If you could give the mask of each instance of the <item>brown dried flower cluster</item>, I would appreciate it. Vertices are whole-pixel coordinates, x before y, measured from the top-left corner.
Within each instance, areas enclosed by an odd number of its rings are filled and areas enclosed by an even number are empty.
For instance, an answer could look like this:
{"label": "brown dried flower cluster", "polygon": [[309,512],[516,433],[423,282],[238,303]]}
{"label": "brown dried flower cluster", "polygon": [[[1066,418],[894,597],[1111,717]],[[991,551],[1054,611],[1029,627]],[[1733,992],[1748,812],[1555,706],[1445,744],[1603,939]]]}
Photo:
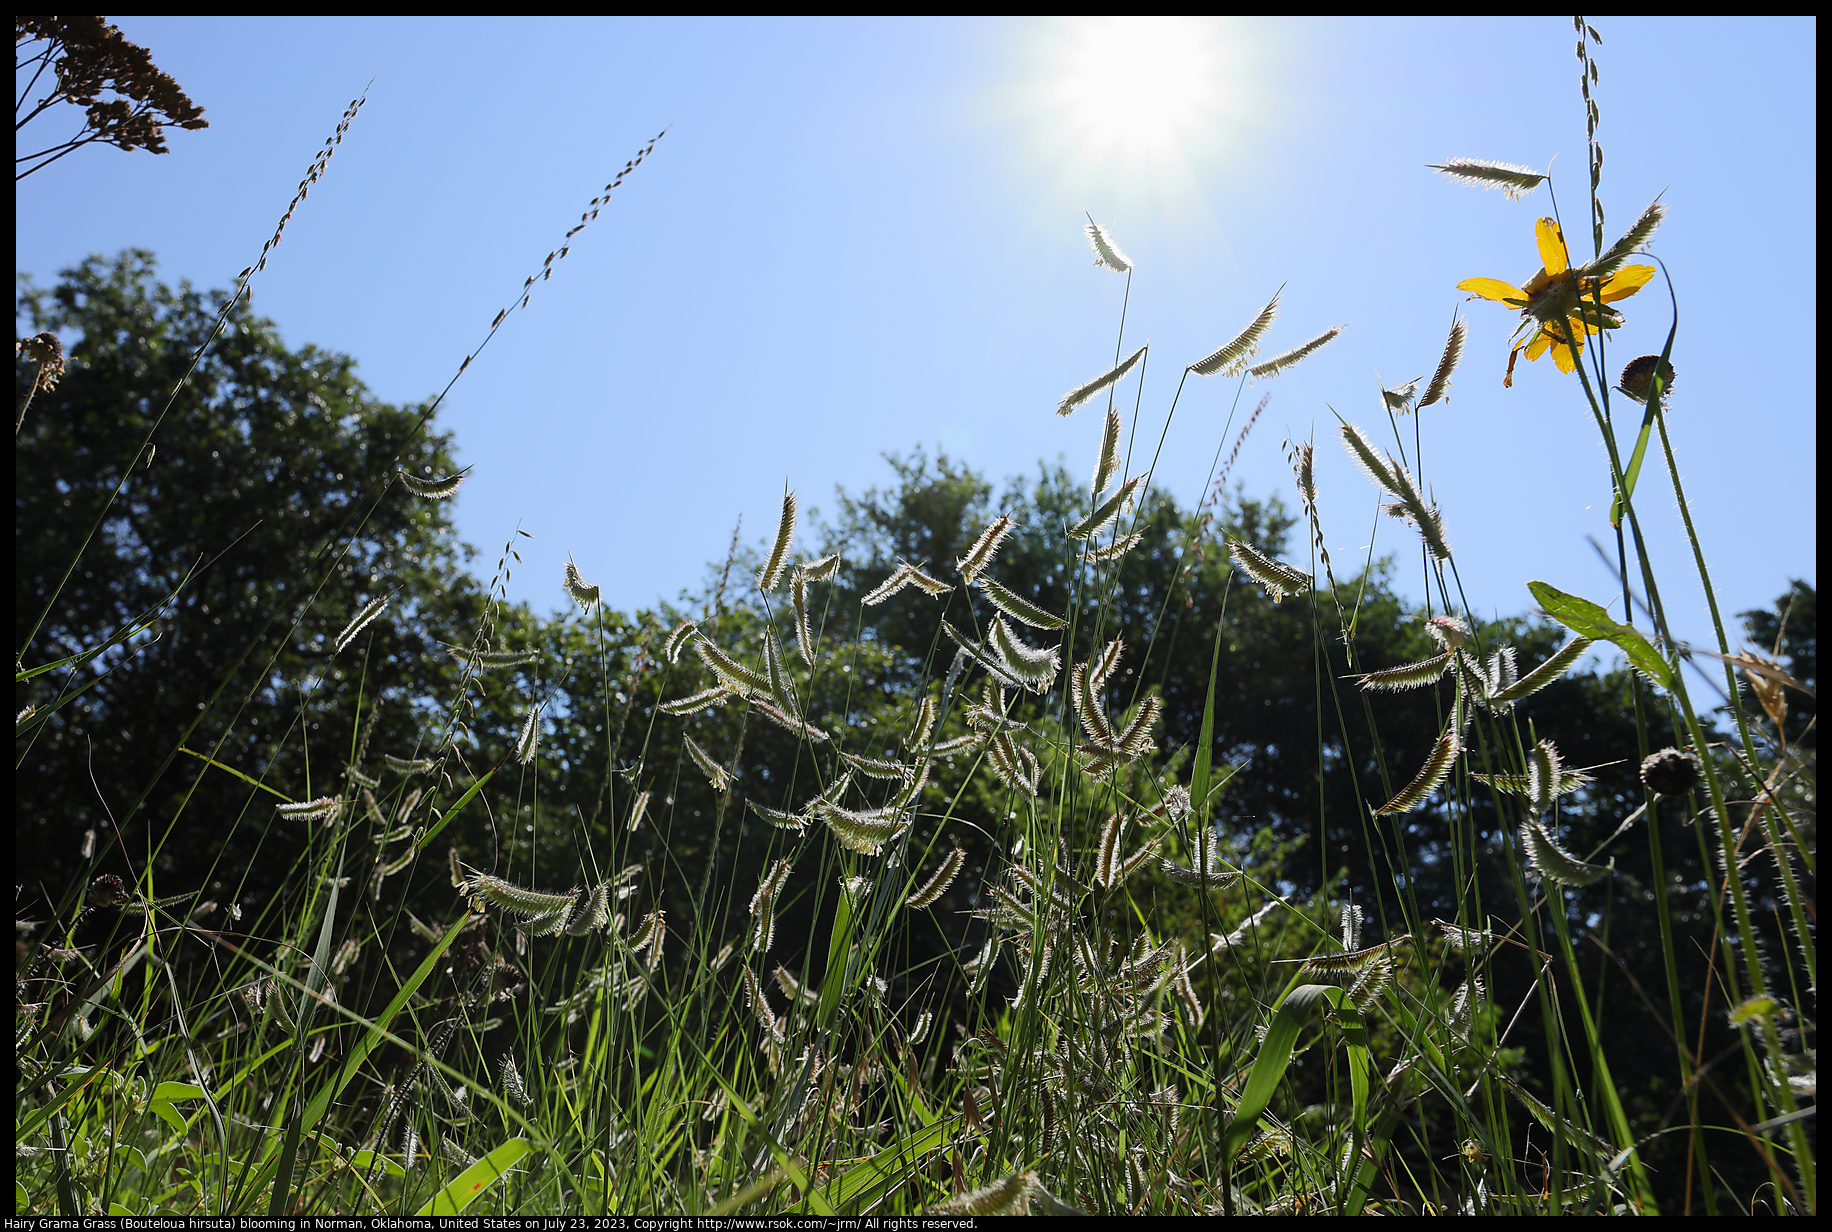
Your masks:
{"label": "brown dried flower cluster", "polygon": [[[16,18],[16,44],[43,40],[45,47],[17,67],[23,70],[37,61],[40,73],[47,64],[55,63],[56,86],[18,123],[22,124],[58,103],[67,102],[87,110],[86,127],[77,138],[27,158],[43,158],[17,175],[19,179],[79,146],[102,140],[125,150],[143,149],[156,154],[168,153],[163,130],[167,124],[194,131],[209,126],[202,109],[187,96],[177,82],[153,63],[149,50],[128,41],[116,27],[97,16],[22,16]],[[102,98],[105,91],[117,97]]]}

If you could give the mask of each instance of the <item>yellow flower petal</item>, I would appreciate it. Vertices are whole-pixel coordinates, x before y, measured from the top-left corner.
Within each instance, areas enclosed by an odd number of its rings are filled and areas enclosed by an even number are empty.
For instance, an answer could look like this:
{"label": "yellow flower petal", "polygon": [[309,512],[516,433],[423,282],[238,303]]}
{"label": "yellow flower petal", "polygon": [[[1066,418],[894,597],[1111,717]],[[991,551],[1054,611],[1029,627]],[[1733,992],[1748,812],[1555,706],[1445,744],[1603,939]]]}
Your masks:
{"label": "yellow flower petal", "polygon": [[1555,277],[1565,272],[1570,264],[1561,229],[1553,218],[1540,218],[1536,225],[1536,240],[1545,273]]}
{"label": "yellow flower petal", "polygon": [[1599,298],[1605,303],[1633,295],[1653,278],[1656,272],[1655,267],[1646,265],[1633,265],[1622,268],[1602,286]]}
{"label": "yellow flower petal", "polygon": [[1541,330],[1525,348],[1525,356],[1530,361],[1534,361],[1541,357],[1553,343],[1553,336]]}
{"label": "yellow flower petal", "polygon": [[1554,343],[1551,349],[1555,364],[1560,372],[1568,374],[1576,370],[1576,362],[1572,348],[1562,343]]}
{"label": "yellow flower petal", "polygon": [[1493,301],[1502,302],[1517,308],[1524,307],[1528,299],[1526,293],[1509,283],[1494,278],[1470,278],[1456,284],[1456,289],[1467,291],[1478,297]]}

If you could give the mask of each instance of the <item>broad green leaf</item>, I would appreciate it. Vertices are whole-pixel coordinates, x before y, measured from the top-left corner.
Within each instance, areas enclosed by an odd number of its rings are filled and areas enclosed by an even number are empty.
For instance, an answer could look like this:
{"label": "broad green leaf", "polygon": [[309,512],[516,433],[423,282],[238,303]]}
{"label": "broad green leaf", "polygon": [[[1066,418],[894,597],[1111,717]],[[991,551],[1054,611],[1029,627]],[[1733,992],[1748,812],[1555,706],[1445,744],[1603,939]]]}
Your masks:
{"label": "broad green leaf", "polygon": [[1672,668],[1639,631],[1612,619],[1604,608],[1590,601],[1561,591],[1544,582],[1534,580],[1528,587],[1537,602],[1551,616],[1583,637],[1609,641],[1623,651],[1633,666],[1661,687],[1671,691],[1675,684]]}
{"label": "broad green leaf", "polygon": [[1268,1105],[1287,1069],[1298,1034],[1313,1007],[1330,999],[1332,992],[1340,997],[1342,989],[1324,985],[1309,984],[1299,986],[1286,996],[1274,1013],[1229,1126],[1224,1146],[1224,1158],[1229,1160],[1255,1131],[1257,1121]]}
{"label": "broad green leaf", "polygon": [[454,1216],[460,1214],[481,1192],[501,1179],[513,1165],[530,1153],[532,1146],[526,1139],[516,1138],[504,1143],[467,1168],[416,1212],[420,1216]]}
{"label": "broad green leaf", "polygon": [[850,895],[843,892],[839,894],[831,933],[828,959],[819,1008],[819,1021],[823,1024],[831,1023],[845,992],[848,975],[848,952],[852,929],[852,905]]}

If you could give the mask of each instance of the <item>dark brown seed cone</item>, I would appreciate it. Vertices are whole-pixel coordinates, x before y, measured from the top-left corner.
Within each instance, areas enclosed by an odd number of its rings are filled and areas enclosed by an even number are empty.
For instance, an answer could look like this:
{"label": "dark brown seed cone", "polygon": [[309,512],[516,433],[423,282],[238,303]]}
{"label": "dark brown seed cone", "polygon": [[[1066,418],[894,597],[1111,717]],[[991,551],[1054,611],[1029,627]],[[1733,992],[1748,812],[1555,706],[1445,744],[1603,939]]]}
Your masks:
{"label": "dark brown seed cone", "polygon": [[1669,747],[1653,753],[1644,760],[1640,772],[1641,781],[1650,789],[1662,795],[1678,796],[1694,788],[1701,782],[1700,765],[1695,755]]}
{"label": "dark brown seed cone", "polygon": [[130,896],[126,887],[119,877],[112,874],[104,874],[94,879],[91,888],[91,900],[94,904],[102,906],[113,906],[127,901]]}
{"label": "dark brown seed cone", "polygon": [[1662,364],[1659,355],[1644,355],[1631,360],[1622,370],[1619,387],[1622,392],[1637,402],[1645,404],[1650,394],[1653,378],[1658,364],[1663,383],[1663,394],[1671,389],[1676,378],[1672,364]]}

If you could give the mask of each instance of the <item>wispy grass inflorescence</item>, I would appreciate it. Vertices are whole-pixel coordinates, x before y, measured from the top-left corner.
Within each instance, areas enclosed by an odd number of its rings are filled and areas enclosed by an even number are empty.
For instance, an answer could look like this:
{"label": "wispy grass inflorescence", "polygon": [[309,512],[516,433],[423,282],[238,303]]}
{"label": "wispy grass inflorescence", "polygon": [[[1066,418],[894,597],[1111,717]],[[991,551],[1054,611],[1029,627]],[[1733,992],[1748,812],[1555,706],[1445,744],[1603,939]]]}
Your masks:
{"label": "wispy grass inflorescence", "polygon": [[1125,504],[1147,476],[1141,473],[1124,482],[1113,496],[1095,507],[1091,513],[1067,529],[1066,533],[1070,538],[1086,540],[1101,533],[1119,516]]}
{"label": "wispy grass inflorescence", "polygon": [[517,762],[524,765],[528,764],[533,758],[537,749],[539,740],[541,705],[535,704],[530,707],[522,726],[514,750],[514,757]]}
{"label": "wispy grass inflorescence", "polygon": [[686,750],[705,776],[714,790],[723,793],[730,791],[731,782],[729,773],[721,766],[690,736],[683,734],[682,739]]}
{"label": "wispy grass inflorescence", "polygon": [[1609,874],[1611,868],[1581,861],[1564,850],[1538,821],[1529,818],[1521,823],[1519,833],[1531,870],[1543,879],[1564,887],[1580,887],[1588,885]]}
{"label": "wispy grass inflorescence", "polygon": [[775,906],[792,868],[792,861],[785,857],[778,860],[766,871],[750,903],[750,914],[752,918],[751,949],[759,953],[766,952],[773,943],[775,924]]}
{"label": "wispy grass inflorescence", "polygon": [[1092,495],[1097,498],[1106,490],[1120,466],[1120,440],[1122,432],[1122,423],[1118,408],[1110,408],[1105,421],[1102,440],[1092,481]]}
{"label": "wispy grass inflorescence", "polygon": [[280,816],[293,820],[318,820],[329,826],[340,815],[346,802],[342,796],[325,796],[308,801],[293,803],[283,803],[276,806],[276,811]]}
{"label": "wispy grass inflorescence", "polygon": [[1499,189],[1511,200],[1518,200],[1530,193],[1546,180],[1547,176],[1522,166],[1488,160],[1456,158],[1447,160],[1445,164],[1425,164],[1428,168],[1439,171],[1446,179],[1484,189]]}
{"label": "wispy grass inflorescence", "polygon": [[1657,200],[1649,205],[1625,233],[1594,263],[1580,272],[1583,278],[1605,280],[1617,273],[1628,258],[1643,249],[1663,221],[1666,213],[1666,207]]}
{"label": "wispy grass inflorescence", "polygon": [[352,619],[335,639],[333,653],[341,653],[360,632],[365,627],[379,616],[389,603],[389,596],[378,596],[365,605]]}
{"label": "wispy grass inflorescence", "polygon": [[1090,216],[1084,231],[1096,256],[1094,264],[1098,267],[1104,267],[1123,274],[1131,272],[1134,267],[1130,259],[1121,252],[1107,229],[1094,222]]}
{"label": "wispy grass inflorescence", "polygon": [[1245,369],[1246,361],[1258,354],[1260,340],[1277,317],[1282,287],[1248,326],[1234,338],[1210,355],[1190,365],[1189,370],[1203,377],[1221,373],[1230,376],[1238,376]]}
{"label": "wispy grass inflorescence", "polygon": [[1346,423],[1341,426],[1341,434],[1350,452],[1376,482],[1398,499],[1387,507],[1387,511],[1413,524],[1419,531],[1433,557],[1440,561],[1448,561],[1451,554],[1444,536],[1442,516],[1435,503],[1427,504],[1408,470],[1390,457],[1382,458],[1358,428]]}
{"label": "wispy grass inflorescence", "polygon": [[467,472],[460,472],[441,479],[424,479],[405,470],[396,470],[404,488],[416,497],[432,500],[446,499],[456,494],[467,477]]}
{"label": "wispy grass inflorescence", "polygon": [[575,563],[569,558],[564,571],[563,587],[570,598],[579,605],[583,613],[589,615],[601,603],[602,595],[601,588],[586,581]]}
{"label": "wispy grass inflorescence", "polygon": [[1146,353],[1148,345],[1141,347],[1113,368],[1065,394],[1056,409],[1059,416],[1067,415],[1096,394],[1121,380]]}
{"label": "wispy grass inflorescence", "polygon": [[1264,588],[1275,604],[1285,598],[1305,593],[1311,589],[1313,582],[1312,576],[1283,563],[1240,539],[1231,537],[1227,540],[1230,554],[1237,565]]}
{"label": "wispy grass inflorescence", "polygon": [[788,568],[790,550],[795,532],[798,512],[795,493],[789,490],[784,496],[777,533],[770,553],[758,576],[759,587],[766,592],[775,590]]}
{"label": "wispy grass inflorescence", "polygon": [[1042,629],[1054,629],[1066,626],[1067,620],[1052,614],[1017,595],[993,579],[982,574],[976,578],[975,582],[995,607],[1008,616],[1032,627]]}
{"label": "wispy grass inflorescence", "polygon": [[1453,323],[1439,362],[1423,395],[1417,403],[1419,410],[1446,399],[1451,377],[1460,360],[1466,334],[1466,326],[1464,321],[1457,319]]}
{"label": "wispy grass inflorescence", "polygon": [[1448,776],[1462,748],[1458,730],[1453,726],[1441,735],[1417,775],[1389,801],[1374,810],[1377,815],[1390,815],[1409,811],[1415,808],[1440,787]]}
{"label": "wispy grass inflorescence", "polygon": [[956,561],[957,568],[964,580],[970,583],[994,558],[1000,546],[1012,529],[1012,518],[1008,515],[1001,515],[988,525],[965,556]]}
{"label": "wispy grass inflorescence", "polygon": [[1267,379],[1278,375],[1294,367],[1340,335],[1347,326],[1336,326],[1297,346],[1247,370],[1249,376],[1255,379]]}
{"label": "wispy grass inflorescence", "polygon": [[913,892],[906,901],[906,906],[911,909],[929,908],[948,889],[963,866],[965,859],[965,851],[956,845],[928,881]]}

